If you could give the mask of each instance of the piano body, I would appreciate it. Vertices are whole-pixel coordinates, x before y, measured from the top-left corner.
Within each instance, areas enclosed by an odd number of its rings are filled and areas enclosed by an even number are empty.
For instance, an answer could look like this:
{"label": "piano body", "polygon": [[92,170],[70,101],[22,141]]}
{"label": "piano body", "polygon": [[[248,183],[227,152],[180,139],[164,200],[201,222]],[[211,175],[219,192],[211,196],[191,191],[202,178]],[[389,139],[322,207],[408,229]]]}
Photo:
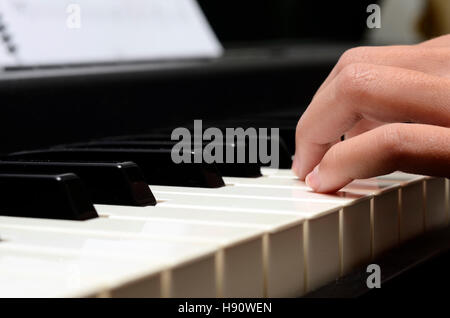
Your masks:
{"label": "piano body", "polygon": [[[167,144],[172,128],[191,125],[194,119],[202,119],[213,127],[277,127],[286,147],[285,159],[292,155],[295,124],[315,90],[345,49],[354,44],[346,40],[332,45],[302,40],[296,44],[275,42],[229,47],[222,58],[204,60],[115,63],[8,68],[0,73],[1,122],[0,203],[0,297],[301,297],[331,297],[358,296],[367,292],[365,268],[370,263],[380,264],[384,279],[392,278],[411,265],[447,249],[447,244],[435,245],[437,239],[447,236],[449,188],[448,180],[398,172],[372,179],[355,181],[336,194],[316,194],[296,178],[286,165],[278,169],[244,164],[175,166],[169,161]],[[241,32],[224,30],[222,19],[214,20],[214,12],[225,10],[204,0],[204,9],[222,39],[245,40]],[[296,1],[279,1],[283,20]],[[250,1],[238,22],[257,5]],[[351,40],[359,40],[360,34],[343,33]],[[268,38],[267,34],[257,34],[256,40]]]}

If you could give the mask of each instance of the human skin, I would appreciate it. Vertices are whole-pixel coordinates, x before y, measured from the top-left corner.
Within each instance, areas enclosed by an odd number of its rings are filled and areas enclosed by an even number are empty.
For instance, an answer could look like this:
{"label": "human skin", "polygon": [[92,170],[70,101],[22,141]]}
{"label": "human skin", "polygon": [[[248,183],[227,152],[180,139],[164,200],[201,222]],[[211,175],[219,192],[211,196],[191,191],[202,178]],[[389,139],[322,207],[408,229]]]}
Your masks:
{"label": "human skin", "polygon": [[[449,177],[450,171],[450,34],[415,45],[406,46],[358,47],[346,51],[314,96],[310,104],[298,122],[296,132],[296,150],[292,168],[297,176],[317,192],[334,192],[355,179],[361,179],[389,173],[398,170],[413,173]],[[345,135],[345,140],[341,141],[341,135]]]}

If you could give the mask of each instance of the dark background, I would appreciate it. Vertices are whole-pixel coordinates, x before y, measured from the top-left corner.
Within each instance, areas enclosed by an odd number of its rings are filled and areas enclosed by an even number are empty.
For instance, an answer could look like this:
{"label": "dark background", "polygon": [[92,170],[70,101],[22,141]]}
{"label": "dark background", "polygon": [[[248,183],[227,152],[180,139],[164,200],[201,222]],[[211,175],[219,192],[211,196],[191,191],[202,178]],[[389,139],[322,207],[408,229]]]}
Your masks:
{"label": "dark background", "polygon": [[199,61],[175,67],[169,63],[159,63],[165,66],[155,71],[151,63],[118,68],[114,66],[18,70],[0,73],[0,153],[45,147],[52,145],[111,135],[142,133],[156,128],[182,124],[195,118],[200,119],[235,117],[242,115],[293,108],[297,109],[300,117],[314,92],[326,76],[345,48],[357,45],[362,38],[365,26],[367,4],[373,0],[340,1],[264,0],[199,0],[201,5],[219,38],[227,49],[224,57],[214,61]]}
{"label": "dark background", "polygon": [[244,44],[259,42],[284,40],[293,41],[305,40],[338,42],[340,41],[355,42],[361,39],[366,28],[366,20],[367,16],[366,9],[369,4],[378,2],[374,0],[321,1],[315,0],[307,1],[301,0],[198,0],[216,33],[221,41],[227,46],[237,43]]}

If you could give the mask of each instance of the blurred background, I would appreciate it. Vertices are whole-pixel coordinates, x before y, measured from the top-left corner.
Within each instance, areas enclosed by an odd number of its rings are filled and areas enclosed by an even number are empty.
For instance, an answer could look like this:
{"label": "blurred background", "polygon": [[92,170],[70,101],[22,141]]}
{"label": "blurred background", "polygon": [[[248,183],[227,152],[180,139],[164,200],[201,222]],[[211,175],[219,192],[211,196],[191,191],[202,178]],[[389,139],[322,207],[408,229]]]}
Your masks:
{"label": "blurred background", "polygon": [[[404,44],[413,43],[450,32],[450,0],[379,0],[333,1],[281,0],[236,0],[220,1],[198,0],[219,38],[225,46],[229,47],[259,43],[267,41],[294,41],[363,42],[369,44]],[[369,14],[366,11],[368,4],[377,3],[381,9],[382,28],[378,29],[368,29],[365,22]]]}
{"label": "blurred background", "polygon": [[[0,71],[0,100],[2,107],[0,122],[1,153],[114,135],[140,133],[162,127],[178,126],[196,119],[211,120],[287,110],[294,111],[300,117],[316,90],[345,50],[360,45],[411,44],[440,35],[450,33],[450,0],[379,0],[328,1],[306,0],[197,0],[225,50],[222,57],[210,60],[168,61],[152,61],[124,64],[39,67]],[[369,29],[366,23],[368,16],[367,5],[377,3],[381,9],[381,28]]]}

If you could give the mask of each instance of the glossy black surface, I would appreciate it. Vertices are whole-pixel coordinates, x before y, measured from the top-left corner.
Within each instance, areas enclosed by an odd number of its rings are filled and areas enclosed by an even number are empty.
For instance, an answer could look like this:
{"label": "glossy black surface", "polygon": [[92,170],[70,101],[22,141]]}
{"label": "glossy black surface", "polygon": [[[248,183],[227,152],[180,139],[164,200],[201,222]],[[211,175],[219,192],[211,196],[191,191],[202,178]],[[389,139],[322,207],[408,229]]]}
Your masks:
{"label": "glossy black surface", "polygon": [[95,148],[91,149],[56,149],[22,152],[11,154],[6,158],[13,160],[40,160],[90,162],[116,162],[131,161],[137,164],[140,168],[148,184],[159,185],[202,187],[214,188],[224,186],[223,179],[216,167],[212,164],[194,163],[185,163],[175,164],[172,160],[171,155],[171,151],[166,149],[152,150],[120,149],[106,149]]}
{"label": "glossy black surface", "polygon": [[0,174],[0,215],[6,216],[74,220],[80,221],[98,217],[96,210],[90,201],[81,180],[75,174],[46,175],[32,174]]}
{"label": "glossy black surface", "polygon": [[[127,148],[131,148],[135,146],[139,147],[146,144],[157,146],[166,147],[174,145],[177,141],[171,141],[171,132],[165,132],[158,131],[158,132],[136,135],[114,136],[92,141],[88,144],[100,144],[104,147],[112,147],[109,145],[115,145]],[[275,137],[271,136],[269,128],[268,132],[268,136],[261,136],[257,130],[258,137],[257,135],[258,148],[260,143],[266,143],[269,150],[272,138],[276,138],[276,142],[279,146],[279,168],[288,169],[292,166],[292,158],[293,152],[289,151],[287,144],[281,136]],[[255,138],[247,138],[241,142],[245,143],[246,153],[248,153],[248,143]],[[258,166],[268,166],[268,164],[260,161],[258,156]],[[215,123],[219,126],[223,126],[225,124]],[[208,144],[208,141],[204,141],[203,144]],[[216,127],[213,123],[210,127]],[[193,134],[194,138],[198,136]],[[225,146],[231,146],[229,144]]]}
{"label": "glossy black surface", "polygon": [[73,173],[80,177],[88,192],[90,197],[94,203],[101,204],[127,205],[136,206],[155,205],[156,201],[138,166],[132,162],[112,163],[48,162],[32,162],[0,161],[0,173],[50,174]]}
{"label": "glossy black surface", "polygon": [[[113,149],[123,149],[146,150],[150,149],[157,150],[161,149],[166,150],[171,150],[179,142],[170,140],[158,141],[128,141],[124,140],[102,141],[96,141],[85,143],[79,143],[66,146],[58,146],[59,150],[66,147],[71,148],[89,149],[90,148]],[[219,148],[220,148],[223,154],[230,153],[234,154],[234,162],[221,163],[217,161],[215,164],[220,172],[223,176],[238,177],[257,177],[261,176],[260,168],[261,164],[258,161],[253,163],[248,160],[244,162],[238,162],[236,154],[237,154],[237,143],[226,143],[219,142],[211,144]],[[248,159],[248,145],[244,143],[241,144]],[[179,145],[182,145],[194,150],[194,144],[182,143]],[[208,146],[208,142],[201,142],[202,147]]]}
{"label": "glossy black surface", "polygon": [[8,71],[0,73],[0,97],[2,101],[2,115],[0,119],[0,153],[35,149],[113,135],[140,134],[163,128],[182,125],[194,119],[213,120],[244,115],[254,116],[272,110],[282,111],[295,106],[300,116],[314,92],[326,77],[342,52],[354,43],[346,43],[341,45],[314,45],[304,44],[280,48],[246,48],[226,51],[223,58],[207,61],[189,61],[160,63],[156,62],[81,66]]}

